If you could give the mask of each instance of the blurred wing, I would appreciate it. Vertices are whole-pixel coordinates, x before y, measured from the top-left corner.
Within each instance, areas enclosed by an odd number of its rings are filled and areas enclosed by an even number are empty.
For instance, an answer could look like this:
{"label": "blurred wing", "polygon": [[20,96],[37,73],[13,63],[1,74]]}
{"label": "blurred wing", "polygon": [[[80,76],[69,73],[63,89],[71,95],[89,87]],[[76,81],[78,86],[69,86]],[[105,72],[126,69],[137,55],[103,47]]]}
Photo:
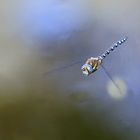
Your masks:
{"label": "blurred wing", "polygon": [[55,72],[59,72],[60,70],[64,70],[69,68],[82,62],[82,60],[79,60],[81,61],[77,61],[72,63],[71,64],[62,66],[51,70],[46,72],[46,73],[43,74],[44,77],[46,77],[51,74]]}
{"label": "blurred wing", "polygon": [[122,92],[120,88],[113,79],[112,77],[102,63],[101,66],[103,69],[105,73],[112,82],[114,85],[118,90],[121,95],[122,93]]}

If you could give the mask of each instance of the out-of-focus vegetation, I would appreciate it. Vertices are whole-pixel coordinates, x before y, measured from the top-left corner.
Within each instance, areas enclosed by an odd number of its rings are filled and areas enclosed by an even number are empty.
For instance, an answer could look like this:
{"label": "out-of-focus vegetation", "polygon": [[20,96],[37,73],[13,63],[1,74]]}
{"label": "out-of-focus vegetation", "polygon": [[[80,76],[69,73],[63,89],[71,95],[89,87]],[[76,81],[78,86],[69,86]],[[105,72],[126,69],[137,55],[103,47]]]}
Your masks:
{"label": "out-of-focus vegetation", "polygon": [[[85,116],[86,111],[82,111],[75,107],[68,101],[60,99],[51,95],[49,96],[41,96],[34,94],[31,95],[26,95],[18,97],[18,96],[15,97],[11,96],[1,97],[0,110],[0,139],[5,140],[61,140],[72,140],[70,139],[79,140],[88,140],[93,139],[100,140],[104,139],[105,140],[110,140],[115,139],[113,140],[123,139],[124,137],[123,135],[119,136],[117,133],[112,131],[109,127],[110,124],[105,124],[105,119],[101,116],[98,117],[95,113],[92,120],[87,113]],[[24,94],[26,93],[21,93]]]}

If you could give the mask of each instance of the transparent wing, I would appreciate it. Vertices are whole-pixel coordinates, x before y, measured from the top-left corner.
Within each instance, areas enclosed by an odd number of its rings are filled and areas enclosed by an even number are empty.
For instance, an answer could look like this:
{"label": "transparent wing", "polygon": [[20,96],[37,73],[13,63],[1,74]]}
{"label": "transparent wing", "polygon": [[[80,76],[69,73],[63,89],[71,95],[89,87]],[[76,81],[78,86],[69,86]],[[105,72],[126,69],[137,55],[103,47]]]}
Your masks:
{"label": "transparent wing", "polygon": [[56,68],[46,72],[46,73],[43,74],[44,77],[48,77],[47,76],[54,73],[55,72],[59,72],[60,70],[64,70],[69,68],[73,66],[81,63],[82,61],[83,63],[83,60],[79,60],[79,61],[74,62],[68,65],[66,65],[59,67]]}
{"label": "transparent wing", "polygon": [[[83,62],[83,60],[79,60],[79,61],[74,62],[70,64],[59,67],[56,68],[46,72],[46,73],[43,74],[43,78],[44,77],[50,76],[49,75],[54,73],[57,72],[67,69],[75,65],[79,64]],[[103,64],[101,64],[101,66],[103,70],[107,76],[111,81],[116,88],[121,95],[122,93],[122,92],[120,88],[113,79],[112,77],[107,70]]]}
{"label": "transparent wing", "polygon": [[109,78],[118,91],[121,95],[122,93],[122,92],[120,88],[113,79],[112,77],[102,63],[101,66],[103,69],[108,78]]}

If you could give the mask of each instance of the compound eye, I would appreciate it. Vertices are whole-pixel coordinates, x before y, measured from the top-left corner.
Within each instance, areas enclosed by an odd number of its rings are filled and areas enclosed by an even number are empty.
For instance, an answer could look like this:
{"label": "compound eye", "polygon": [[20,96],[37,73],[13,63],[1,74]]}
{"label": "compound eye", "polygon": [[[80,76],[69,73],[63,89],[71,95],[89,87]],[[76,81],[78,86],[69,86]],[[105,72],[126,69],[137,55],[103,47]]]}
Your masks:
{"label": "compound eye", "polygon": [[83,74],[86,76],[90,75],[89,74],[88,70],[84,70],[86,71],[83,71]]}
{"label": "compound eye", "polygon": [[83,74],[87,76],[89,75],[89,72],[86,65],[83,65],[81,69],[82,69]]}
{"label": "compound eye", "polygon": [[86,71],[86,68],[84,67],[83,66],[82,71]]}
{"label": "compound eye", "polygon": [[91,74],[91,72],[92,74],[94,70],[93,70],[92,66],[88,64],[85,64],[82,66],[82,70],[83,74],[87,76]]}

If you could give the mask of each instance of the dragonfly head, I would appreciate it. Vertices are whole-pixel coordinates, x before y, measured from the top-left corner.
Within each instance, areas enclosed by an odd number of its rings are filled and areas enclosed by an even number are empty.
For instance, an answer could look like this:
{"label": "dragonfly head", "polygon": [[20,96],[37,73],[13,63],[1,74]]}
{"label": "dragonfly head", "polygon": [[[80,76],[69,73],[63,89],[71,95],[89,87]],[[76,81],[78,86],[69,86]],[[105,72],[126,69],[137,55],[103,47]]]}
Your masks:
{"label": "dragonfly head", "polygon": [[89,64],[84,64],[81,69],[84,75],[88,76],[89,75],[95,71],[91,65]]}

